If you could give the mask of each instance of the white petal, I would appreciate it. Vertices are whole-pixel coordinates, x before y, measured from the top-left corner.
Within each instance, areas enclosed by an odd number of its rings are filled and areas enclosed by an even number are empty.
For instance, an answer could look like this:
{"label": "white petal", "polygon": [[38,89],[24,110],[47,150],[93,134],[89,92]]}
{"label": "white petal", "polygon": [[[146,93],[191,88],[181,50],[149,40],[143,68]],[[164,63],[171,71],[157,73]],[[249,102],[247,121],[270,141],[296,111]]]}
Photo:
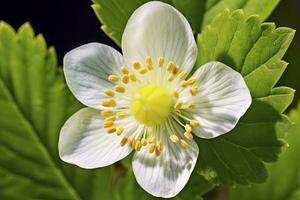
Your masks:
{"label": "white petal", "polygon": [[118,68],[123,65],[122,56],[119,52],[112,48],[106,45],[97,43],[90,43],[79,47],[73,50],[66,54],[64,58],[64,68],[63,68],[67,84],[74,95],[80,102],[87,106],[98,109],[103,108],[100,104],[101,100],[105,97],[103,93],[104,89],[113,87],[113,84],[107,80],[108,76],[112,74],[118,74]]}
{"label": "white petal", "polygon": [[94,168],[107,166],[112,164],[122,159],[128,155],[132,150],[127,146],[121,147],[120,142],[124,135],[130,134],[136,127],[130,123],[124,120],[125,124],[127,124],[123,133],[120,137],[115,134],[108,134],[104,128],[102,128],[103,120],[98,111],[90,108],[83,108],[68,119],[61,130],[59,138],[59,155],[63,161],[77,165],[83,168]]}
{"label": "white petal", "polygon": [[184,68],[189,72],[195,62],[197,55],[197,48],[192,30],[188,22],[182,14],[170,5],[156,1],[152,1],[141,6],[131,16],[127,24],[122,37],[122,48],[125,61],[129,66],[134,61],[139,61],[143,63],[146,56],[152,56],[155,62],[156,62],[160,55],[165,57],[165,62],[173,61],[179,66]]}
{"label": "white petal", "polygon": [[184,130],[178,125],[172,127],[172,133],[167,130],[162,130],[161,135],[164,146],[162,153],[159,157],[155,157],[155,153],[150,154],[148,151],[148,148],[142,148],[142,151],[136,152],[133,158],[133,171],[135,175],[137,181],[142,188],[153,196],[160,197],[168,198],[176,196],[185,186],[194,168],[198,155],[199,150],[196,142],[192,141],[186,141],[189,145],[188,149],[184,149],[178,144],[171,142],[168,135],[173,134],[175,130],[183,134]]}
{"label": "white petal", "polygon": [[193,76],[197,79],[196,85],[199,87],[200,91],[192,100],[196,100],[196,107],[187,111],[191,116],[200,122],[200,126],[193,129],[193,132],[198,136],[202,138],[213,138],[226,133],[233,129],[239,120],[241,116],[243,116],[251,104],[252,99],[248,88],[241,74],[222,63],[218,62],[212,62],[207,64],[206,64],[198,69]]}

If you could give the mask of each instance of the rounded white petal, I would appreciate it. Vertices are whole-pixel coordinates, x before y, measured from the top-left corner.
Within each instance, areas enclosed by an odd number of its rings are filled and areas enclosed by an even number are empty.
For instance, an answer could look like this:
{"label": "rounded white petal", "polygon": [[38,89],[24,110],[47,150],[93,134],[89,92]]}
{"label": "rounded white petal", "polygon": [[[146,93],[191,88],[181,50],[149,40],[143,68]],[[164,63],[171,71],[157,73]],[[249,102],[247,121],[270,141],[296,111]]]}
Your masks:
{"label": "rounded white petal", "polygon": [[97,43],[90,43],[79,47],[71,51],[65,55],[64,60],[64,66],[63,68],[67,84],[74,95],[80,102],[87,106],[98,109],[103,108],[100,104],[101,100],[105,97],[103,93],[104,89],[108,88],[112,88],[114,84],[113,84],[107,79],[109,75],[114,74],[119,74],[118,68],[123,65],[122,56],[119,52],[112,48],[106,45]]}
{"label": "rounded white petal", "polygon": [[170,61],[172,61],[189,72],[194,65],[197,55],[197,48],[192,30],[188,22],[182,14],[170,5],[157,1],[153,1],[140,6],[132,15],[127,24],[122,37],[122,48],[125,61],[129,66],[135,61],[139,61],[143,63],[146,56],[152,56],[154,63],[158,60],[159,56],[165,57],[165,64]]}
{"label": "rounded white petal", "polygon": [[172,133],[167,130],[163,130],[160,134],[162,141],[164,141],[164,147],[161,155],[158,158],[154,153],[150,154],[148,150],[148,146],[141,149],[141,151],[135,153],[133,160],[133,171],[137,181],[142,188],[147,192],[154,196],[168,198],[176,196],[184,187],[188,181],[196,163],[199,151],[198,147],[195,141],[186,141],[189,145],[188,149],[184,149],[178,144],[176,144],[170,141],[169,135],[174,133],[173,131],[177,131],[183,134],[184,130],[179,126],[173,125]]}
{"label": "rounded white petal", "polygon": [[127,146],[121,147],[120,142],[124,135],[131,134],[130,132],[134,130],[136,127],[126,121],[127,124],[123,133],[120,137],[115,134],[108,134],[106,130],[102,127],[103,121],[103,117],[101,117],[99,111],[89,108],[84,108],[79,111],[69,118],[62,128],[60,133],[58,146],[59,148],[59,153],[60,157],[63,161],[77,165],[83,168],[94,168],[107,166],[112,164],[122,159],[128,155],[132,150]]}
{"label": "rounded white petal", "polygon": [[196,103],[196,107],[187,111],[188,115],[200,122],[200,126],[193,128],[193,132],[198,136],[202,138],[213,138],[229,132],[235,127],[241,116],[243,116],[251,104],[252,100],[249,90],[241,74],[235,71],[231,68],[220,62],[211,62],[199,68],[192,77],[198,78],[196,84],[200,90],[196,96],[192,98]]}

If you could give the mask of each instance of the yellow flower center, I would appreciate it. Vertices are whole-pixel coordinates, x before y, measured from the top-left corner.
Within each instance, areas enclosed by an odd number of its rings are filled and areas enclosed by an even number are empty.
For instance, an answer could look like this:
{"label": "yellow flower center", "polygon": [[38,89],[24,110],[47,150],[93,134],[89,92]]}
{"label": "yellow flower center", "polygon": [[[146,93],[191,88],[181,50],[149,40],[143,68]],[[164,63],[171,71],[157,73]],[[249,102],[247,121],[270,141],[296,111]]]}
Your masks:
{"label": "yellow flower center", "polygon": [[130,108],[131,113],[139,123],[149,126],[152,126],[160,124],[165,121],[168,116],[169,116],[172,102],[172,98],[166,91],[166,90],[158,86],[151,84],[140,88],[136,90],[132,97],[132,102]]}

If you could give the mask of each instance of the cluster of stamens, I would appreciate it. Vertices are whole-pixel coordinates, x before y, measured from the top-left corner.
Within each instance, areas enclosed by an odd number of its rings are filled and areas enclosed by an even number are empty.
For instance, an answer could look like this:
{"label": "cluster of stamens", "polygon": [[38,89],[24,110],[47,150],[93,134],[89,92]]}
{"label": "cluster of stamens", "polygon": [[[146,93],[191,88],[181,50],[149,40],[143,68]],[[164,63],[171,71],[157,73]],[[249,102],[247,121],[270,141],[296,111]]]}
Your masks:
{"label": "cluster of stamens", "polygon": [[[200,126],[200,123],[196,120],[190,119],[181,114],[181,109],[190,109],[196,107],[196,101],[184,102],[180,99],[179,90],[189,90],[189,95],[196,96],[199,91],[199,87],[195,86],[196,80],[195,78],[190,78],[186,80],[188,73],[184,70],[180,72],[178,66],[172,61],[168,62],[165,69],[164,67],[165,59],[161,56],[158,60],[156,66],[164,73],[163,68],[167,71],[166,81],[171,82],[175,80],[179,81],[179,87],[171,93],[173,105],[169,110],[174,114],[170,114],[180,125],[184,127],[185,132],[181,134],[173,134],[169,135],[169,139],[174,143],[180,145],[183,149],[187,149],[190,146],[186,140],[193,140],[192,127]],[[113,98],[118,95],[122,95],[127,92],[127,85],[133,83],[137,83],[143,80],[143,76],[155,69],[154,68],[153,59],[148,55],[145,60],[145,66],[143,67],[141,63],[136,61],[131,64],[135,72],[130,71],[127,67],[123,66],[120,67],[121,76],[115,75],[109,75],[108,80],[114,83],[119,83],[114,88],[105,90],[104,94],[109,98],[101,102],[101,105],[108,108],[108,109],[102,111],[101,115],[105,117],[103,126],[107,131],[108,134],[115,134],[120,137],[124,131],[124,126],[117,127],[115,124],[117,119],[125,117],[130,113],[123,111],[121,107],[118,107],[118,102]],[[138,134],[133,134],[132,136],[124,135],[120,143],[121,146],[129,145],[133,150],[139,151],[148,145],[148,151],[150,154],[155,153],[156,156],[159,156],[163,150],[164,146],[163,141],[156,139],[155,134],[149,133],[143,134],[139,134],[143,137],[136,137]],[[188,124],[181,123],[188,120]],[[180,121],[179,118],[185,119]]]}

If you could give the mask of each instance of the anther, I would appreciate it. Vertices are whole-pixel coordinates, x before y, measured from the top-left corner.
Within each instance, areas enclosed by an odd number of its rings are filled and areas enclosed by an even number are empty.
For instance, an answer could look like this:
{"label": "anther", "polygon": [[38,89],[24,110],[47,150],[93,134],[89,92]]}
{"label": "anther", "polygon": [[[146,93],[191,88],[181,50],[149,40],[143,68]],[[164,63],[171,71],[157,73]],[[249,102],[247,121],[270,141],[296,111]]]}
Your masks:
{"label": "anther", "polygon": [[181,71],[183,72],[179,73],[178,77],[182,80],[185,79],[186,75],[187,77],[187,72],[185,71]]}
{"label": "anther", "polygon": [[169,74],[168,78],[166,79],[170,82],[174,80],[174,75],[173,74]]}
{"label": "anther", "polygon": [[161,149],[160,151],[157,145],[155,149],[155,154],[157,157],[160,156],[161,152]]}
{"label": "anther", "polygon": [[179,67],[178,66],[174,66],[172,70],[172,72],[175,76],[179,70]]}
{"label": "anther", "polygon": [[116,116],[111,116],[113,117],[109,117],[104,120],[106,121],[115,121],[116,120]]}
{"label": "anther", "polygon": [[132,62],[134,63],[132,64],[134,69],[137,70],[138,70],[142,67],[140,63],[138,61],[134,61],[136,62]]}
{"label": "anther", "polygon": [[162,68],[164,63],[164,57],[160,56],[158,60],[158,67]]}
{"label": "anther", "polygon": [[192,136],[191,132],[185,132],[184,135],[188,140],[192,140],[193,138],[193,134]]}
{"label": "anther", "polygon": [[126,136],[124,137],[123,137],[120,143],[120,147],[121,145],[122,147],[127,143],[128,139],[128,137]]}
{"label": "anther", "polygon": [[135,82],[137,79],[135,75],[136,74],[131,73],[130,72],[129,77],[132,82]]}
{"label": "anther", "polygon": [[113,110],[103,110],[102,112],[101,110],[101,115],[105,117],[111,116],[113,114]]}
{"label": "anther", "polygon": [[105,121],[103,124],[103,128],[108,128],[113,126],[114,125],[114,121]]}
{"label": "anther", "polygon": [[127,117],[127,113],[124,111],[119,111],[121,112],[117,112],[117,116],[121,118],[125,117],[126,115]]}
{"label": "anther", "polygon": [[116,127],[113,126],[113,127],[108,128],[107,131],[109,134],[112,133],[114,133],[116,131]]}
{"label": "anther", "polygon": [[175,67],[175,65],[173,61],[170,61],[167,65],[167,70],[170,71]]}
{"label": "anther", "polygon": [[128,84],[129,82],[129,76],[130,75],[126,74],[122,76],[122,81],[124,84]]}
{"label": "anther", "polygon": [[186,132],[191,132],[192,131],[192,127],[188,124],[186,124],[185,127],[184,127]]}
{"label": "anther", "polygon": [[110,97],[114,97],[115,93],[111,90],[108,90],[108,89],[104,91],[105,94]]}
{"label": "anther", "polygon": [[151,155],[154,151],[156,146],[153,142],[151,145],[150,143],[149,149],[149,153],[151,153]]}
{"label": "anther", "polygon": [[114,87],[115,91],[120,93],[124,93],[126,91],[125,87],[118,85]]}
{"label": "anther", "polygon": [[153,135],[149,138],[148,139],[149,144],[150,143],[154,143],[155,139],[155,136]]}
{"label": "anther", "polygon": [[196,106],[196,102],[194,101],[192,101],[188,103],[187,106],[189,108],[194,108]]}
{"label": "anther", "polygon": [[121,72],[125,75],[125,74],[129,74],[129,70],[124,66],[123,65],[120,69]]}
{"label": "anther", "polygon": [[157,145],[157,149],[160,151],[162,151],[164,146],[162,141],[158,141]]}
{"label": "anther", "polygon": [[142,146],[146,146],[147,144],[147,140],[144,138],[142,138],[141,142]]}
{"label": "anther", "polygon": [[133,150],[135,147],[136,142],[135,138],[131,138],[131,140],[130,145]]}
{"label": "anther", "polygon": [[195,120],[191,120],[190,123],[192,126],[196,127],[200,126],[200,125],[199,121]]}
{"label": "anther", "polygon": [[179,93],[177,91],[173,91],[172,95],[176,98],[179,98]]}
{"label": "anther", "polygon": [[186,81],[181,81],[180,86],[185,88],[186,87],[188,86],[188,82]]}
{"label": "anther", "polygon": [[140,141],[136,141],[135,145],[135,149],[136,151],[140,151],[140,150],[142,146]]}
{"label": "anther", "polygon": [[117,129],[116,133],[118,136],[122,134],[124,130],[124,129],[125,128],[121,127]]}
{"label": "anther", "polygon": [[112,99],[111,99],[108,101],[110,106],[113,107],[115,107],[117,104],[116,100]]}
{"label": "anther", "polygon": [[179,142],[179,139],[177,135],[173,134],[169,137],[172,142],[177,143]]}
{"label": "anther", "polygon": [[179,100],[178,100],[174,106],[175,109],[180,109],[182,106],[183,105],[183,101]]}
{"label": "anther", "polygon": [[153,62],[151,57],[149,56],[147,56],[145,60],[146,66],[148,69],[148,70],[152,70],[153,68]]}
{"label": "anther", "polygon": [[189,85],[193,85],[196,81],[196,79],[195,78],[191,78],[187,80],[187,84]]}
{"label": "anther", "polygon": [[198,93],[199,89],[197,86],[195,86],[191,88],[190,91],[191,95],[194,96]]}
{"label": "anther", "polygon": [[139,68],[139,73],[143,75],[143,74],[147,73],[147,69],[145,68],[141,68],[140,70]]}
{"label": "anther", "polygon": [[103,101],[102,100],[101,105],[105,107],[110,107],[110,102],[108,101]]}
{"label": "anther", "polygon": [[186,142],[185,140],[181,139],[180,142],[180,146],[185,149],[187,149],[189,146]]}
{"label": "anther", "polygon": [[109,75],[108,78],[109,81],[116,82],[120,79],[119,78],[117,75]]}

